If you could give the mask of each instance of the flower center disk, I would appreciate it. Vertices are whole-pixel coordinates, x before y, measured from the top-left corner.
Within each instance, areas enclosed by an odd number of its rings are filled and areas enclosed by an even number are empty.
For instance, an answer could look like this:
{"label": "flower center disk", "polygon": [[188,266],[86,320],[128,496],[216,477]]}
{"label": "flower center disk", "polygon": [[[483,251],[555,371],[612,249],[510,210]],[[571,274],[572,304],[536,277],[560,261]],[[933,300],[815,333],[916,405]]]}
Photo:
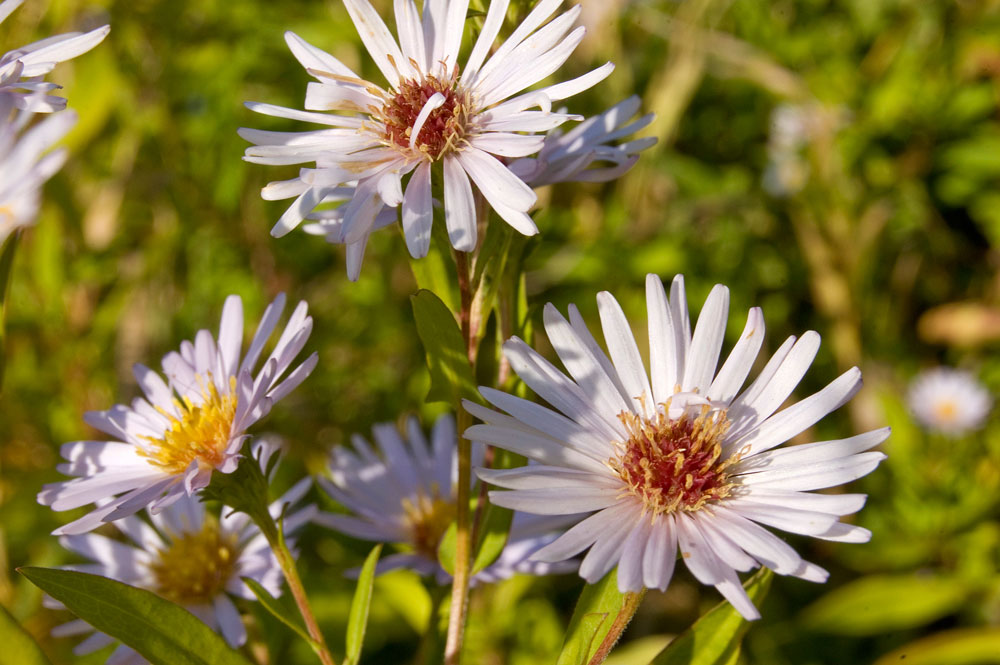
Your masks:
{"label": "flower center disk", "polygon": [[183,604],[194,604],[210,602],[225,589],[227,583],[232,577],[240,553],[236,534],[222,532],[217,519],[207,515],[202,530],[195,532],[185,532],[174,536],[168,545],[158,551],[158,558],[149,565],[159,594],[175,602]]}
{"label": "flower center disk", "polygon": [[[409,79],[401,82],[395,95],[390,97],[379,114],[385,126],[385,141],[390,145],[408,152],[414,150],[430,161],[440,160],[447,153],[457,151],[464,145],[467,129],[469,106],[468,95],[457,86],[457,67],[451,78],[443,80],[429,74],[421,81]],[[444,98],[443,102],[429,113],[420,126],[416,127],[417,122],[428,101],[439,92]],[[415,141],[410,141],[415,128],[418,132]]]}
{"label": "flower center disk", "polygon": [[627,485],[627,491],[641,500],[645,510],[655,515],[675,512],[681,510],[691,512],[701,509],[707,502],[722,499],[729,495],[734,484],[730,482],[727,470],[738,458],[721,459],[722,440],[730,425],[723,411],[711,411],[706,408],[696,418],[686,415],[673,420],[660,411],[652,420],[630,413],[623,413],[619,416],[630,436],[624,443],[618,444],[619,454],[609,460],[610,465]]}
{"label": "flower center disk", "polygon": [[455,518],[456,508],[454,501],[442,498],[436,489],[429,495],[421,493],[414,499],[403,499],[403,506],[415,551],[436,560],[438,547],[444,534]]}
{"label": "flower center disk", "polygon": [[151,444],[149,448],[138,450],[139,454],[148,458],[150,463],[171,474],[182,474],[196,459],[200,467],[216,468],[223,462],[230,439],[232,424],[234,420],[237,402],[235,377],[230,377],[230,394],[220,395],[210,376],[207,381],[198,376],[201,387],[202,402],[196,405],[189,397],[174,401],[179,417],[172,415],[161,408],[157,410],[170,421],[170,427],[160,438],[142,437]]}

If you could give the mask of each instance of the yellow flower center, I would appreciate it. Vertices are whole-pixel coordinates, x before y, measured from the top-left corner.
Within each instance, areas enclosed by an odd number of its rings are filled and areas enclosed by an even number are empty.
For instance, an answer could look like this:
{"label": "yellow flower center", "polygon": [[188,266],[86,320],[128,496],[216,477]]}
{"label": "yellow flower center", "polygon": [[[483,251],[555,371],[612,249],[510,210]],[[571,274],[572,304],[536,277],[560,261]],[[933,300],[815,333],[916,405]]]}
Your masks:
{"label": "yellow flower center", "polygon": [[202,403],[195,405],[189,397],[174,401],[179,418],[158,407],[158,411],[170,420],[170,427],[161,438],[141,437],[150,443],[150,448],[138,450],[139,454],[148,458],[149,462],[171,474],[182,474],[195,459],[202,468],[216,468],[224,461],[225,453],[230,441],[232,426],[237,406],[236,377],[230,377],[230,392],[221,396],[210,377],[204,381],[199,375],[198,380],[201,385]]}
{"label": "yellow flower center", "polygon": [[618,452],[608,463],[627,485],[627,492],[641,499],[645,510],[655,515],[680,511],[696,512],[710,501],[722,499],[729,495],[734,485],[729,479],[728,468],[738,460],[738,455],[721,460],[722,441],[731,424],[723,411],[711,411],[706,406],[697,417],[684,416],[674,420],[665,415],[667,404],[652,420],[625,411],[619,416],[630,436],[625,442],[617,444]]}
{"label": "yellow flower center", "polygon": [[233,533],[223,533],[215,516],[207,516],[200,532],[188,532],[174,535],[167,546],[157,552],[158,558],[149,566],[155,581],[157,593],[179,604],[197,604],[209,602],[222,592],[233,574],[240,553],[237,535]]}
{"label": "yellow flower center", "polygon": [[950,399],[943,399],[934,404],[932,411],[935,418],[940,424],[950,424],[954,422],[958,415],[958,406],[956,402]]}
{"label": "yellow flower center", "polygon": [[416,552],[435,559],[437,558],[437,549],[444,534],[455,518],[456,508],[454,500],[450,498],[442,498],[436,486],[431,492],[430,496],[421,492],[417,495],[416,499],[404,499],[402,504],[411,534],[411,541]]}
{"label": "yellow flower center", "polygon": [[[401,82],[395,95],[388,97],[383,107],[373,114],[385,124],[385,142],[390,146],[406,150],[416,151],[432,162],[441,159],[445,154],[459,150],[464,145],[467,129],[470,103],[467,94],[457,86],[458,70],[456,66],[450,78],[440,79],[428,74],[422,81],[406,80]],[[412,134],[423,109],[429,100],[439,92],[445,99],[427,115],[417,131],[417,137],[413,139]]]}

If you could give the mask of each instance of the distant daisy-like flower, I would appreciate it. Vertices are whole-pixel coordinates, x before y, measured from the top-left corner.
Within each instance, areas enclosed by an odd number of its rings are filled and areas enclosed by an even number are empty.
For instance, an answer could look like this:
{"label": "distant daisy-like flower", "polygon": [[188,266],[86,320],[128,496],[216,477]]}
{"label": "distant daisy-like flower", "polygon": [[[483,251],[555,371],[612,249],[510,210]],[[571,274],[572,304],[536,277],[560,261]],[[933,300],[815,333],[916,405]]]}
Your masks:
{"label": "distant daisy-like flower", "polygon": [[38,495],[39,502],[56,510],[67,510],[112,497],[89,514],[56,530],[56,534],[81,534],[105,522],[117,520],[148,506],[154,512],[208,485],[213,471],[231,473],[237,466],[247,429],[270,412],[271,406],[300,384],[316,366],[316,353],[292,370],[291,366],[308,339],[313,324],[305,302],[299,303],[260,372],[254,369],[281,316],[285,300],[281,294],[267,308],[245,355],[241,356],[244,323],[241,299],[237,295],[226,298],[217,342],[208,330],[199,330],[193,342],[183,341],[178,352],[168,353],[161,362],[166,379],[139,363],[134,367],[135,378],[147,397],[135,399],[130,406],[118,405],[107,411],[86,413],[85,420],[94,427],[113,436],[115,441],[77,441],[63,445],[61,454],[68,462],[59,466],[61,472],[78,478],[48,485]]}
{"label": "distant daisy-like flower", "polygon": [[[297,198],[271,231],[276,237],[289,233],[335,189],[356,181],[350,201],[344,205],[340,241],[352,246],[371,232],[383,207],[401,208],[403,229],[410,253],[418,259],[428,253],[433,215],[432,173],[442,173],[445,221],[453,247],[470,252],[477,243],[477,216],[473,185],[502,219],[526,236],[538,233],[528,211],[537,199],[531,187],[508,167],[505,161],[529,156],[544,148],[544,133],[577,116],[551,110],[552,103],[586,90],[606,77],[614,67],[609,63],[578,78],[511,97],[557,71],[584,36],[584,27],[572,28],[581,8],[577,6],[549,21],[563,0],[541,0],[504,43],[492,50],[506,17],[509,0],[490,2],[479,36],[461,69],[458,60],[469,4],[468,0],[426,0],[421,13],[413,0],[395,2],[398,43],[367,0],[344,0],[362,40],[388,84],[388,89],[364,80],[331,55],[286,32],[286,41],[295,56],[317,81],[308,85],[304,112],[251,102],[248,107],[260,113],[326,125],[328,129],[298,133],[270,132],[243,128],[240,135],[256,145],[245,152],[247,161],[266,164],[316,163],[316,168],[304,168],[297,179],[269,184],[262,193],[265,199]],[[402,179],[412,173],[404,189]]]}
{"label": "distant daisy-like flower", "polygon": [[480,479],[511,490],[490,492],[494,504],[543,515],[594,512],[533,556],[539,561],[561,561],[590,548],[580,566],[581,577],[594,584],[617,564],[620,591],[668,587],[679,550],[688,569],[701,583],[713,585],[748,619],[760,616],[740,584],[737,572],[765,565],[776,572],[822,583],[828,575],[759,524],[835,542],[866,542],[871,532],[838,520],[861,509],[865,495],[810,493],[857,479],[873,470],[885,455],[867,451],[888,437],[886,428],[843,439],[776,449],[849,400],[861,386],[860,372],[855,367],[818,392],[778,412],[812,362],[819,345],[819,335],[812,331],[787,339],[748,388],[741,392],[763,342],[764,324],[760,308],[751,309],[744,332],[720,370],[716,371],[727,321],[729,290],[718,284],[709,295],[692,336],[682,276],[674,279],[669,300],[658,277],[647,277],[650,369],[647,373],[625,314],[607,291],[597,297],[608,357],[591,335],[576,308],[571,305],[569,322],[550,304],[544,311],[546,334],[570,375],[564,374],[516,337],[504,344],[504,352],[521,379],[553,409],[499,391],[481,388],[484,398],[510,416],[467,402],[466,410],[486,422],[466,430],[465,438],[523,454],[538,465],[506,470],[478,469]]}
{"label": "distant daisy-like flower", "polygon": [[76,115],[70,112],[56,114],[27,129],[31,114],[23,111],[12,113],[13,100],[0,95],[0,244],[17,228],[33,224],[38,212],[42,185],[62,167],[67,155],[65,149],[51,150],[52,146],[62,138],[76,122]]}
{"label": "distant daisy-like flower", "polygon": [[[410,550],[382,557],[377,565],[378,574],[398,568],[407,568],[446,584],[451,578],[438,562],[437,547],[456,514],[457,451],[454,420],[451,416],[441,416],[435,424],[429,445],[416,419],[408,419],[406,440],[401,436],[395,425],[387,423],[373,427],[376,449],[358,435],[352,438],[353,452],[341,446],[333,450],[329,478],[320,478],[319,482],[329,495],[350,510],[354,515],[323,513],[314,518],[316,522],[353,537],[368,541],[402,544]],[[539,519],[534,516],[515,514],[508,544],[498,560],[476,576],[474,581],[494,581],[521,572],[539,575],[575,569],[575,564],[553,564],[529,561],[529,556],[556,538],[556,532],[565,520]],[[482,447],[473,446],[474,465],[482,462]]]}
{"label": "distant daisy-like flower", "polygon": [[[92,49],[104,39],[111,28],[106,25],[86,33],[68,33],[47,38],[10,51],[0,57],[0,98],[9,97],[16,107],[34,112],[52,112],[65,108],[67,100],[47,93],[60,87],[56,84],[42,81],[41,77],[52,71],[57,64],[76,57]],[[23,0],[4,0],[0,5],[0,24],[22,4]]]}
{"label": "distant daisy-like flower", "polygon": [[[233,512],[224,505],[218,513],[208,512],[197,497],[184,496],[158,513],[149,512],[149,523],[134,515],[119,520],[116,525],[129,542],[123,542],[96,534],[62,536],[62,546],[94,562],[67,567],[74,570],[105,576],[158,594],[186,608],[222,635],[231,646],[240,647],[248,640],[245,627],[231,596],[252,601],[256,598],[241,578],[248,577],[258,582],[275,597],[282,592],[282,572],[264,536],[245,514]],[[284,505],[296,503],[307,491],[311,481],[305,478],[271,506],[272,517],[278,518]],[[115,639],[103,633],[95,631],[74,649],[77,655],[87,654],[113,643]],[[286,536],[290,536],[311,518],[316,509],[309,507],[285,515],[283,523]],[[139,665],[147,662],[128,646],[120,645],[106,662],[110,665]],[[94,629],[83,620],[75,620],[57,627],[52,636],[63,637],[91,633]],[[62,607],[59,603],[49,600],[45,603],[52,607]]]}
{"label": "distant daisy-like flower", "polygon": [[988,391],[967,371],[939,367],[920,373],[911,384],[906,397],[909,409],[920,424],[928,429],[952,436],[959,436],[981,427],[991,409],[992,399]]}

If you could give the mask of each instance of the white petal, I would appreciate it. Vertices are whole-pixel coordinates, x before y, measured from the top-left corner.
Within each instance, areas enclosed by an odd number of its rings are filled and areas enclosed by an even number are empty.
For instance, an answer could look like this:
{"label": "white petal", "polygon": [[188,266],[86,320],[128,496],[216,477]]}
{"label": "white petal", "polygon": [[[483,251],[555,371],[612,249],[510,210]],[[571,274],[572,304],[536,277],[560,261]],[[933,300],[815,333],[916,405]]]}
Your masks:
{"label": "white petal", "polygon": [[408,78],[418,78],[418,74],[413,69],[407,58],[405,58],[382,19],[367,0],[344,0],[345,5],[357,29],[361,39],[373,60],[392,87],[397,87],[401,76]]}
{"label": "white petal", "polygon": [[429,163],[423,162],[416,169],[411,177],[406,189],[402,204],[401,218],[407,247],[411,255],[415,258],[423,258],[429,251],[433,213],[431,190],[431,168]]}
{"label": "white petal", "polygon": [[628,394],[634,401],[632,408],[639,413],[650,414],[654,406],[652,402],[652,392],[640,354],[628,322],[619,304],[609,292],[600,292],[597,297],[599,311],[606,344],[617,372]]}
{"label": "white petal", "polygon": [[460,251],[470,252],[475,248],[477,241],[477,219],[475,202],[467,173],[459,158],[449,155],[443,159],[444,177],[445,219],[451,245]]}
{"label": "white petal", "polygon": [[684,377],[681,383],[683,391],[695,391],[705,396],[715,373],[726,328],[729,303],[729,289],[722,285],[716,285],[708,296],[699,317],[695,330],[685,369]]}

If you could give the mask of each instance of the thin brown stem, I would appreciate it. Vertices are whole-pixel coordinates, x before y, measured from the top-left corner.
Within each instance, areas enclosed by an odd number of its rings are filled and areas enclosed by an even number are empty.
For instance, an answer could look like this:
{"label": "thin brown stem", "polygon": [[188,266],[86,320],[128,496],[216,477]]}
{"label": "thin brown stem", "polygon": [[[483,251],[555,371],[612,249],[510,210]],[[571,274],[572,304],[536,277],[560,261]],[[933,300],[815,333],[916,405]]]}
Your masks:
{"label": "thin brown stem", "polygon": [[271,547],[275,554],[305,624],[308,632],[313,641],[312,645],[323,665],[336,665],[309,604],[305,590],[297,570],[294,559],[283,539],[280,535],[275,539],[269,538]]}
{"label": "thin brown stem", "polygon": [[637,593],[627,593],[621,609],[615,618],[614,622],[593,656],[587,665],[600,665],[606,659],[628,625],[639,607],[645,594],[645,589]]}

